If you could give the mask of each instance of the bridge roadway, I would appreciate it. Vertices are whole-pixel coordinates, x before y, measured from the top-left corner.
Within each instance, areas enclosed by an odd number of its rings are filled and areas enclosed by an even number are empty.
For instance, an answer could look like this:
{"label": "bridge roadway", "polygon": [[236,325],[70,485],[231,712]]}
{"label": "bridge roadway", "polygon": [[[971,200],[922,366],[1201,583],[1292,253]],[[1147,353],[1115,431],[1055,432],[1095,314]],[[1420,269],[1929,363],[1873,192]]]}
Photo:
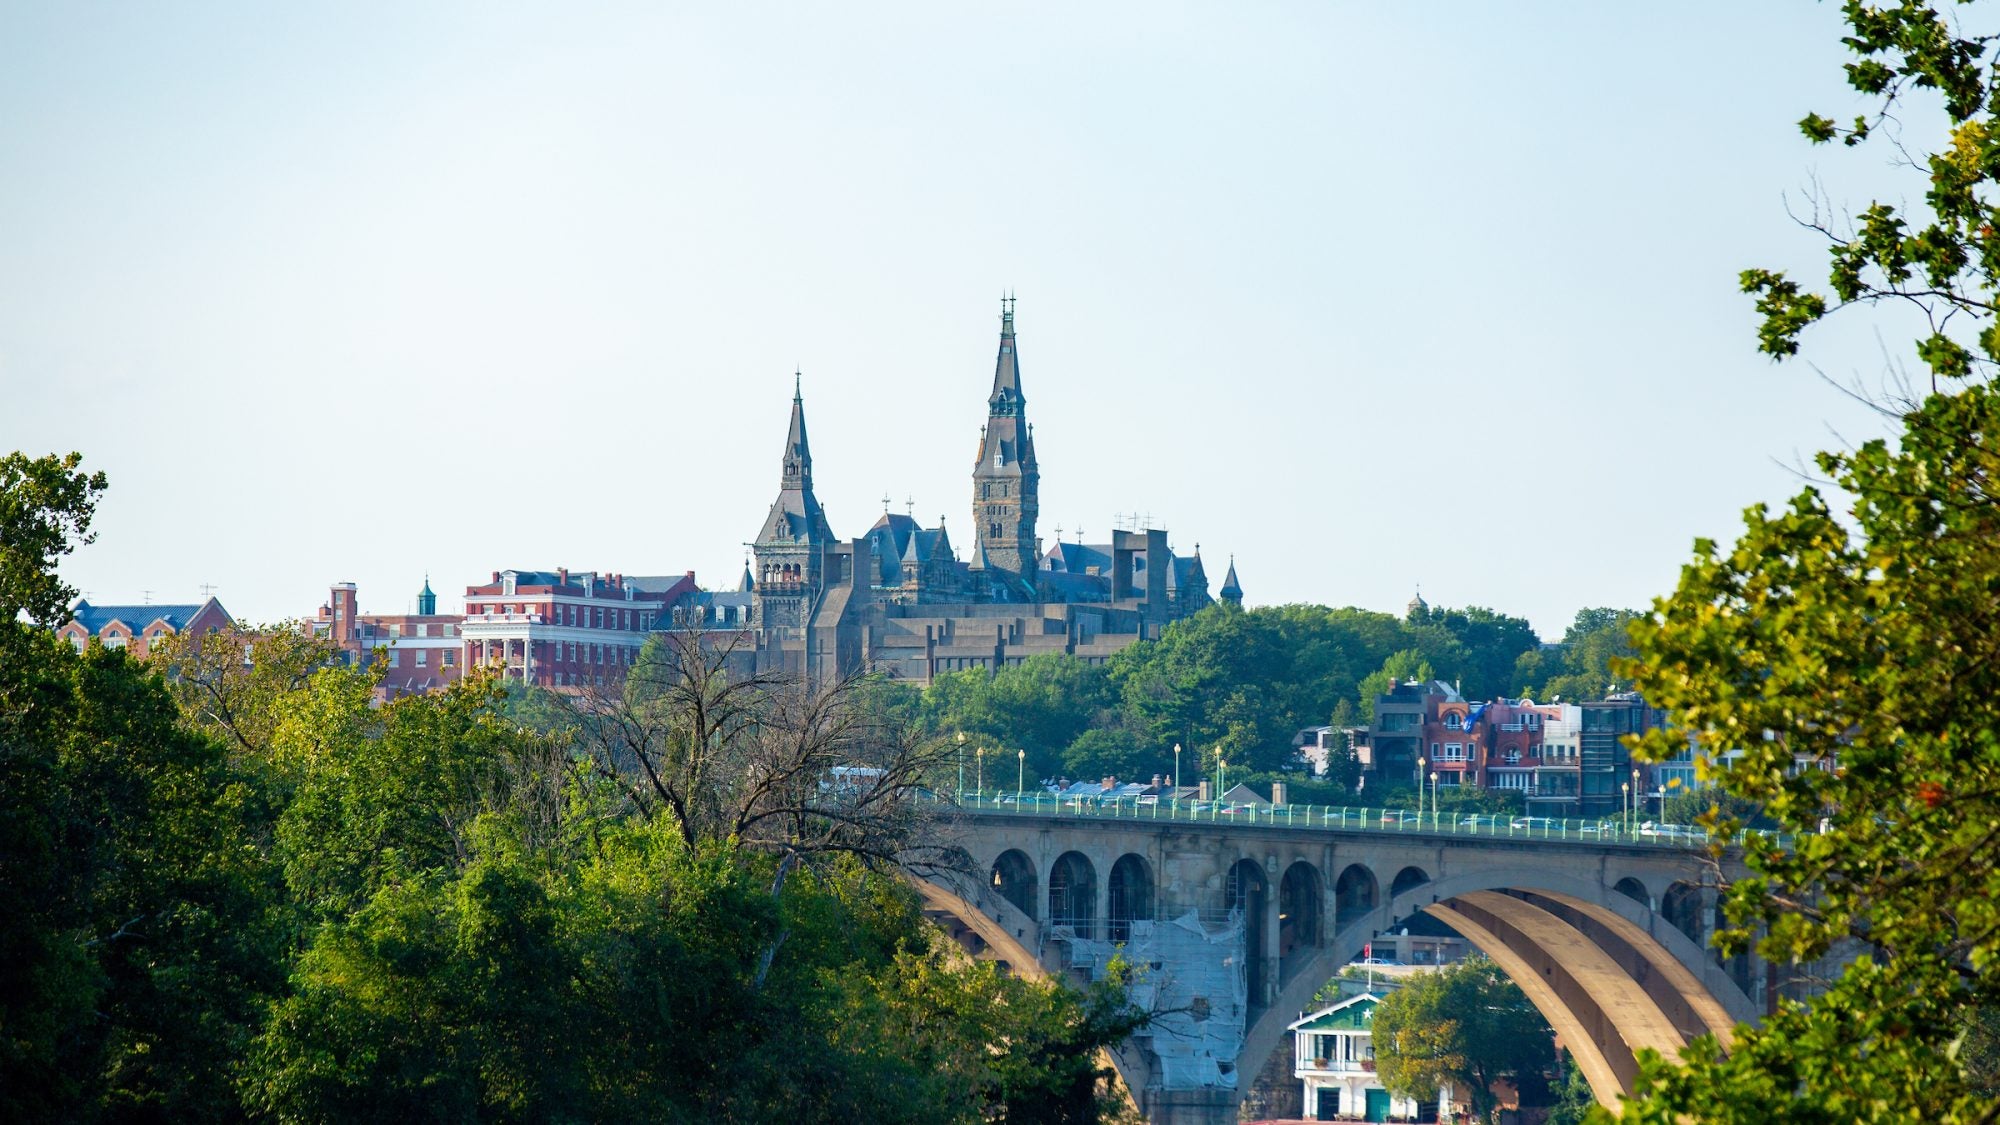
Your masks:
{"label": "bridge roadway", "polygon": [[1184,944],[1185,957],[1219,956],[1243,1002],[1173,994],[1174,982],[1204,979],[1199,966],[1158,963],[1156,1007],[1208,1012],[1212,1041],[1241,1051],[1201,1072],[1187,1065],[1185,1035],[1135,1038],[1113,1060],[1141,1109],[1157,1125],[1235,1121],[1240,1098],[1288,1039],[1287,1026],[1371,938],[1421,910],[1446,922],[1505,969],[1562,1035],[1602,1103],[1614,1106],[1637,1074],[1633,1051],[1645,1046],[1672,1052],[1696,1034],[1713,1033],[1726,1045],[1735,1022],[1756,1020],[1767,1001],[1764,974],[1746,957],[1724,963],[1706,947],[1716,921],[1714,873],[1703,869],[1704,839],[1640,834],[1628,824],[1568,821],[1515,828],[1510,821],[1466,822],[1462,817],[1297,805],[1229,811],[1211,804],[1063,803],[968,793],[952,823],[968,876],[936,876],[921,886],[933,912],[956,918],[968,944],[1028,975],[1071,973],[1119,942],[1146,943],[1175,919],[1200,919],[1211,934],[1241,927],[1234,946],[1210,955]]}

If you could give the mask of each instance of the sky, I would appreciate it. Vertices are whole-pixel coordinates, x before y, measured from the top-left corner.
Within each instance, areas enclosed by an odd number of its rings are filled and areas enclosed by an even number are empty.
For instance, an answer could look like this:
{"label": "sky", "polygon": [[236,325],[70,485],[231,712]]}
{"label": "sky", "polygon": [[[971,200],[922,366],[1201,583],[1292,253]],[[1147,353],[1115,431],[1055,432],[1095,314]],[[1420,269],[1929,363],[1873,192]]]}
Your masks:
{"label": "sky", "polygon": [[801,373],[819,493],[838,535],[856,537],[891,503],[970,542],[970,475],[992,375],[1001,293],[1016,293],[1022,380],[1042,462],[1041,536],[1098,540],[1134,517],[1169,530],[1176,551],[1200,550],[1216,585],[1233,554],[1250,604],[1307,602],[1399,612],[1411,596],[1522,615],[1553,640],[1581,606],[1643,606],[1671,588],[1697,537],[1732,538],[1746,506],[1797,492],[1802,457],[1881,434],[1883,423],[1834,384],[1877,377],[1910,334],[1857,316],[1812,332],[1798,361],[1762,358],[1738,270],[1764,265],[1823,279],[1824,250],[1786,215],[1814,181],[1838,204],[1920,191],[1878,151],[1811,148],[1792,124],[1809,111],[1851,117],[1837,7],[1815,3],[777,4],[48,4],[0,0],[0,450],[77,451],[111,478],[91,543],[63,562],[62,575],[95,602],[197,601],[205,585],[242,621],[312,615],[334,581],[357,581],[364,612],[407,612],[427,574],[449,613],[466,587],[505,567],[676,574],[730,588],[776,487],[795,370]]}

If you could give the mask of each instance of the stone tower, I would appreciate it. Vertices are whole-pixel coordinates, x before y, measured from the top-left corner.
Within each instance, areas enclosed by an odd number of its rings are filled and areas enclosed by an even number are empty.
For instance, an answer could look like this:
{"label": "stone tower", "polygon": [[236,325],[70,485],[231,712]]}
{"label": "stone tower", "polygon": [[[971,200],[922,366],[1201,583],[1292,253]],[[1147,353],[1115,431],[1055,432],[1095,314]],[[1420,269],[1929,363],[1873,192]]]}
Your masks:
{"label": "stone tower", "polygon": [[799,384],[796,377],[788,434],[782,457],[781,489],[752,545],[755,570],[753,611],[757,622],[765,627],[797,627],[805,625],[824,582],[825,555],[834,538],[812,487],[811,458]]}
{"label": "stone tower", "polygon": [[1012,601],[1034,600],[1039,551],[1036,529],[1039,471],[1021,387],[1015,336],[1013,298],[1003,300],[1000,342],[989,406],[989,419],[983,431],[973,475],[974,494],[973,513],[977,537],[973,552],[974,582],[993,598]]}

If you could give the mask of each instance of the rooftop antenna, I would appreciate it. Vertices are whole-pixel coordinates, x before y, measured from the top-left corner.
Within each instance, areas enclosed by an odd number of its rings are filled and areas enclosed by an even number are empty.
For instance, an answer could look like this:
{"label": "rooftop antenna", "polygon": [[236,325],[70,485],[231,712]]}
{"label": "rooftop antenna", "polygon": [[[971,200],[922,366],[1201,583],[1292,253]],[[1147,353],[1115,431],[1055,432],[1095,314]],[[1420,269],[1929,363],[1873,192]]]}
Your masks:
{"label": "rooftop antenna", "polygon": [[148,589],[146,590],[142,590],[142,604],[150,605],[152,591]]}
{"label": "rooftop antenna", "polygon": [[906,512],[912,519],[914,514],[914,500],[912,495],[906,498]]}
{"label": "rooftop antenna", "polygon": [[212,597],[215,591],[218,587],[214,584],[205,582],[200,584],[198,588],[204,598]]}

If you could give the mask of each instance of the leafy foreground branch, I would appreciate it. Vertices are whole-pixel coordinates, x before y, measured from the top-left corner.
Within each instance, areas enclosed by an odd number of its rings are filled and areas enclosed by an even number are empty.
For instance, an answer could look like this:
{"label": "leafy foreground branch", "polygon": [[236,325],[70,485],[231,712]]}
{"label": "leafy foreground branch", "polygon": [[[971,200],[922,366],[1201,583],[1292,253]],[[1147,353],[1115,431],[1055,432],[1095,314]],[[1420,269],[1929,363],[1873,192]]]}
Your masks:
{"label": "leafy foreground branch", "polygon": [[[1816,460],[1833,489],[1808,488],[1778,512],[1755,506],[1733,547],[1701,541],[1675,592],[1634,628],[1636,687],[1681,722],[1684,732],[1656,732],[1642,749],[1659,759],[1692,731],[1724,792],[1799,835],[1793,853],[1745,840],[1751,876],[1729,888],[1717,943],[1726,953],[1752,946],[1778,966],[1829,957],[1852,964],[1754,1029],[1740,1029],[1727,1056],[1707,1037],[1674,1060],[1644,1057],[1639,1096],[1624,1118],[1642,1122],[1992,1122],[2000,1120],[1993,1029],[2000,1003],[2000,494],[2000,396],[1987,379],[2000,352],[1993,302],[2000,275],[2000,37],[1968,26],[1993,19],[1981,5],[1845,4],[1850,83],[1873,108],[1844,126],[1814,114],[1802,126],[1813,141],[1891,139],[1901,161],[1926,176],[1921,206],[1868,205],[1845,233],[1815,221],[1830,238],[1832,303],[1772,271],[1746,272],[1745,287],[1760,295],[1764,351],[1791,355],[1803,331],[1841,305],[1913,309],[1922,319],[1916,354],[1932,373],[1930,396],[1884,408],[1900,433]],[[1905,117],[1941,111],[1944,143],[1929,154],[1904,148]]]}

